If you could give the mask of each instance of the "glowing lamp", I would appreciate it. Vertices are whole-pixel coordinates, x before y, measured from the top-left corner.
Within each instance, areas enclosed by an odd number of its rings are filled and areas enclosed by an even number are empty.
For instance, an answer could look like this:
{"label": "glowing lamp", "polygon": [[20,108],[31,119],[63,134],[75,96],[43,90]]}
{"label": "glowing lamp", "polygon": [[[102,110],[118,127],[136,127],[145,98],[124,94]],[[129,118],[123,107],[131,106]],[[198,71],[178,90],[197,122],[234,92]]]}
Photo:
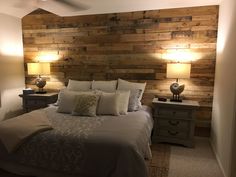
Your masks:
{"label": "glowing lamp", "polygon": [[173,99],[172,97],[171,101],[182,102],[181,98],[180,100],[180,95],[184,90],[185,86],[184,84],[180,85],[179,86],[179,82],[178,84],[179,79],[185,79],[190,78],[191,66],[191,64],[174,63],[168,64],[167,65],[167,78],[172,78],[176,79],[176,82],[175,82],[170,85],[170,89],[173,95]]}
{"label": "glowing lamp", "polygon": [[46,93],[45,89],[44,91],[43,89],[46,84],[46,80],[40,76],[45,75],[49,75],[50,73],[50,63],[27,63],[28,75],[38,75],[38,76],[35,83],[38,88],[38,91],[35,93]]}

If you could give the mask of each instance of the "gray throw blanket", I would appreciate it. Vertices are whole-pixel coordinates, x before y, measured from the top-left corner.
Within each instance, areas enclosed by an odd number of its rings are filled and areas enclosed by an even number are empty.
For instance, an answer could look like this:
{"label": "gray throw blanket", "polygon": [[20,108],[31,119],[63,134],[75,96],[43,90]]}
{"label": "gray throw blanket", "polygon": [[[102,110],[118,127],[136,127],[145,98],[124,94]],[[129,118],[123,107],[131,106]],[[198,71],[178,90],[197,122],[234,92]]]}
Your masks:
{"label": "gray throw blanket", "polygon": [[1,141],[5,146],[8,152],[11,153],[16,150],[21,144],[29,138],[37,133],[52,129],[52,128],[51,124],[47,118],[45,113],[41,111],[35,111],[34,114],[25,114],[21,116],[20,116],[0,122],[0,139]]}

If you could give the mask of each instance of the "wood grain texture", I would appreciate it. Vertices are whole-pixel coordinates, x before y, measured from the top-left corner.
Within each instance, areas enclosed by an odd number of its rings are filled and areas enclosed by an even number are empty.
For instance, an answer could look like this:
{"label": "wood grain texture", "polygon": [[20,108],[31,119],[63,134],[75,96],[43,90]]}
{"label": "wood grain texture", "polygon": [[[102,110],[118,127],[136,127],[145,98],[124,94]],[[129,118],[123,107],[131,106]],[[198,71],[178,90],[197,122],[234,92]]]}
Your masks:
{"label": "wood grain texture", "polygon": [[[198,120],[210,121],[213,93],[215,66],[218,17],[218,6],[205,6],[201,7],[170,9],[108,14],[65,17],[61,17],[39,9],[23,18],[22,23],[23,29],[24,53],[25,63],[35,60],[41,53],[48,53],[57,55],[59,59],[51,64],[52,75],[48,80],[47,89],[60,89],[69,78],[81,80],[110,80],[120,78],[140,82],[147,82],[147,87],[144,96],[143,102],[149,105],[155,95],[170,97],[169,85],[175,80],[166,78],[166,63],[171,61],[166,55],[174,51],[187,52],[194,54],[194,61],[191,62],[192,66],[191,79],[180,81],[186,84],[186,88],[183,94],[184,98],[199,101],[201,106],[198,112]],[[26,84],[31,87],[34,81],[34,77],[26,75]]]}

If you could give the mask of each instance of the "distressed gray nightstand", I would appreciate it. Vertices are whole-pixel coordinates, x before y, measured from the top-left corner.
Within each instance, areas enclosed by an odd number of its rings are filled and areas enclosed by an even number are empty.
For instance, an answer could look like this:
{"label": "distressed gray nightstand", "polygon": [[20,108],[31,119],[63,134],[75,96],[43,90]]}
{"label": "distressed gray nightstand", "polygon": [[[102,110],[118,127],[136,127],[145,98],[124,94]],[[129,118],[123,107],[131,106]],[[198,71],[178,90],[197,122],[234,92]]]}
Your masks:
{"label": "distressed gray nightstand", "polygon": [[184,101],[180,103],[178,102],[170,102],[168,99],[166,102],[160,101],[159,102],[157,98],[154,98],[152,102],[154,110],[154,130],[152,138],[153,143],[164,142],[180,144],[190,147],[194,147],[194,139],[195,117],[195,112],[198,107],[199,107],[199,103],[197,101],[183,100]]}
{"label": "distressed gray nightstand", "polygon": [[43,94],[22,94],[18,95],[22,98],[23,106],[23,108],[25,112],[29,112],[38,109],[43,108],[48,106],[48,104],[54,103],[56,102],[58,97],[58,93],[54,92]]}

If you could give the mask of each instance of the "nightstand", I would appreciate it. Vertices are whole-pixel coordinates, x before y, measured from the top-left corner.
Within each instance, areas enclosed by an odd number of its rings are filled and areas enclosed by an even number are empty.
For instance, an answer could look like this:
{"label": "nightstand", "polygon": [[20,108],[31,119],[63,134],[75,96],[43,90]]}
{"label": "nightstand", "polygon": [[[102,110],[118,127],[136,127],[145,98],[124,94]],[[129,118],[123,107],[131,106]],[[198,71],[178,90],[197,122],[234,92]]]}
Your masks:
{"label": "nightstand", "polygon": [[50,93],[42,94],[22,94],[18,95],[22,98],[23,106],[23,108],[25,112],[29,112],[38,109],[43,108],[48,106],[48,104],[54,103],[56,102],[58,97],[58,93],[52,92],[48,92]]}
{"label": "nightstand", "polygon": [[183,100],[183,102],[170,102],[168,99],[166,102],[160,101],[159,102],[157,98],[154,98],[152,102],[154,110],[154,129],[153,133],[152,140],[154,143],[165,142],[179,144],[189,147],[194,147],[194,138],[195,118],[195,113],[199,106],[199,103],[196,101],[187,100]]}

